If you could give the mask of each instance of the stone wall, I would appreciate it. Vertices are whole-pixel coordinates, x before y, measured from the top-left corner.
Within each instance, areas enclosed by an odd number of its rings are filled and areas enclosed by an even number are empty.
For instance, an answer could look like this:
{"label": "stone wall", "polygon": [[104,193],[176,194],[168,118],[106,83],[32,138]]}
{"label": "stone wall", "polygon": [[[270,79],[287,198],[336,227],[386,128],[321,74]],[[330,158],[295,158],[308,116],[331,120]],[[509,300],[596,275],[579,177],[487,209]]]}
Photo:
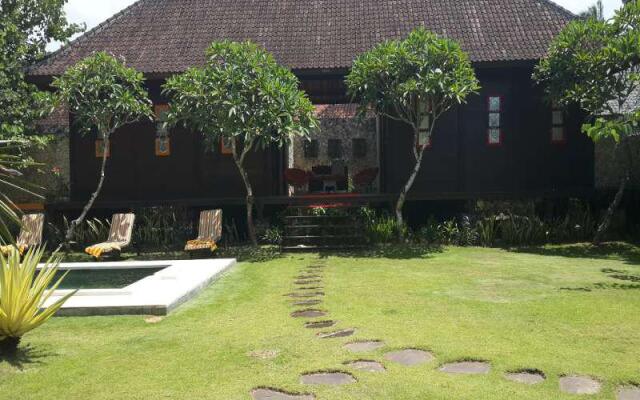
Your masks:
{"label": "stone wall", "polygon": [[[305,139],[296,139],[293,144],[290,166],[310,172],[314,166],[331,166],[334,161],[344,162],[348,169],[349,178],[365,169],[378,167],[378,141],[375,115],[368,115],[364,118],[357,118],[356,113],[356,105],[337,105],[317,106],[317,115],[320,121],[320,129],[311,135],[310,139],[318,142],[318,158],[305,158]],[[329,139],[340,139],[342,144],[342,157],[336,161],[329,156]],[[353,139],[364,139],[366,143],[366,154],[362,157],[354,158]],[[377,186],[372,189],[377,190]]]}
{"label": "stone wall", "polygon": [[[595,187],[599,190],[614,190],[618,188],[622,174],[623,169],[626,162],[626,158],[616,154],[614,140],[602,140],[595,145]],[[632,156],[633,160],[632,187],[640,190],[640,138],[636,137],[631,142]]]}

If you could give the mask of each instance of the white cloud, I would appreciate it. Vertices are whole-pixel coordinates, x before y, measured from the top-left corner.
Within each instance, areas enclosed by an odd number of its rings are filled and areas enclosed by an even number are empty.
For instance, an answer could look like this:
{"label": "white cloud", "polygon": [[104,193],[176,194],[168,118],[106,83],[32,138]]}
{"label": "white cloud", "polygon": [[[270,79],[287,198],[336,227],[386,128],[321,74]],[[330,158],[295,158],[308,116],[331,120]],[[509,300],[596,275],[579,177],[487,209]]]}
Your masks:
{"label": "white cloud", "polygon": [[[76,23],[86,23],[87,29],[91,29],[111,16],[133,3],[137,0],[69,0],[65,7],[69,20]],[[583,11],[588,8],[590,4],[595,3],[595,0],[555,0],[555,2],[568,9],[576,13]],[[612,16],[615,9],[619,8],[622,4],[622,0],[603,0],[606,16]],[[52,44],[48,49],[53,50],[58,48],[60,44]]]}

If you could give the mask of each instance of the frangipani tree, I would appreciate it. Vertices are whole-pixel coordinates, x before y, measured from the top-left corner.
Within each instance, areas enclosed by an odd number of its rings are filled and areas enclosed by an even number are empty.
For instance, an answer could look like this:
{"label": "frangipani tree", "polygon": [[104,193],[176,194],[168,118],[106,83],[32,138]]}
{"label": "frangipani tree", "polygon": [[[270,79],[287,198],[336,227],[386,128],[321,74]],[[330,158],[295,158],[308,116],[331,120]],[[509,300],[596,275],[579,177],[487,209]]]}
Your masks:
{"label": "frangipani tree", "polygon": [[629,142],[632,137],[640,135],[640,106],[635,100],[640,90],[640,31],[638,27],[640,20],[640,1],[635,0],[627,3],[611,20],[605,21],[592,18],[573,21],[556,37],[550,48],[548,57],[542,60],[535,70],[534,77],[544,88],[550,100],[562,106],[578,105],[589,117],[581,130],[595,142],[605,139],[612,139],[616,145],[616,154],[623,157],[625,168],[617,193],[603,218],[594,239],[596,244],[601,242],[620,203],[631,176],[633,161]]}
{"label": "frangipani tree", "polygon": [[57,89],[58,98],[60,102],[68,105],[80,134],[88,134],[96,131],[103,144],[103,149],[100,175],[97,187],[79,217],[71,223],[66,236],[67,243],[72,240],[76,227],[82,223],[101,192],[104,183],[110,145],[110,137],[119,128],[142,119],[152,119],[152,105],[145,88],[143,75],[134,69],[126,67],[123,62],[104,52],[98,52],[80,62],[66,71],[64,75],[54,80],[53,87]]}
{"label": "frangipani tree", "polygon": [[404,225],[403,209],[407,194],[411,189],[420,170],[426,146],[417,146],[420,141],[428,143],[439,118],[454,106],[464,103],[468,96],[477,92],[480,87],[473,68],[467,55],[455,41],[436,35],[422,28],[417,28],[404,40],[385,41],[356,59],[346,81],[350,94],[360,102],[362,113],[372,108],[379,115],[406,123],[412,129],[414,140],[410,150],[415,162],[414,166],[399,196],[396,206],[396,217],[399,228]]}
{"label": "frangipani tree", "polygon": [[212,150],[218,147],[220,140],[225,140],[230,144],[235,162],[246,189],[247,222],[249,237],[253,244],[257,243],[253,219],[254,195],[250,178],[245,168],[245,163],[252,151],[274,145],[282,147],[296,137],[305,137],[318,126],[313,106],[304,92],[299,89],[299,81],[291,71],[277,64],[272,55],[254,43],[223,41],[212,44],[206,52],[207,64],[202,68],[193,68],[180,75],[168,79],[165,85],[165,92],[171,100],[168,122],[170,126],[180,124],[189,129],[203,134],[208,148]]}

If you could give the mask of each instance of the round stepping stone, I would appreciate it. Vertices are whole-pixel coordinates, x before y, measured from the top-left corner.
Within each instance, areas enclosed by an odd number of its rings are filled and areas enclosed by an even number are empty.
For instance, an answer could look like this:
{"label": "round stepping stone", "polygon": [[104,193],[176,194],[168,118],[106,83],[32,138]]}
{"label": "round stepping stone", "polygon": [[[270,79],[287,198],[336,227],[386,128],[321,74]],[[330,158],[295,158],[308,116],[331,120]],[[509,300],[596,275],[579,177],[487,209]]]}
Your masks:
{"label": "round stepping stone", "polygon": [[491,368],[490,364],[485,362],[473,361],[466,361],[460,362],[446,364],[441,367],[439,371],[451,374],[465,374],[469,375],[486,374],[490,372]]}
{"label": "round stepping stone", "polygon": [[398,363],[405,366],[413,366],[423,364],[434,360],[434,356],[430,353],[422,350],[412,349],[405,349],[397,351],[390,352],[385,354],[385,359],[394,362]]}
{"label": "round stepping stone", "polygon": [[640,387],[624,387],[619,389],[616,395],[616,400],[640,400]]}
{"label": "round stepping stone", "polygon": [[311,286],[309,287],[303,287],[297,288],[297,290],[302,291],[307,290],[314,291],[318,291],[323,289],[323,287],[321,286]]}
{"label": "round stepping stone", "polygon": [[334,332],[322,333],[318,333],[318,337],[322,339],[326,339],[339,338],[352,336],[356,331],[356,330],[352,328],[350,329],[346,329]]}
{"label": "round stepping stone", "polygon": [[378,373],[381,372],[386,372],[386,368],[380,363],[375,361],[368,361],[361,360],[357,361],[349,362],[345,363],[345,365],[358,370],[366,372]]}
{"label": "round stepping stone", "polygon": [[295,281],[296,286],[297,285],[309,286],[310,285],[316,285],[322,283],[322,281],[320,280],[299,280]]}
{"label": "round stepping stone", "polygon": [[372,352],[385,346],[384,342],[380,341],[358,341],[360,342],[355,342],[344,345],[344,348],[353,353]]}
{"label": "round stepping stone", "polygon": [[343,372],[319,372],[317,373],[306,374],[301,376],[301,383],[308,385],[333,385],[331,386],[340,385],[350,384],[356,382],[356,379],[350,374]]}
{"label": "round stepping stone", "polygon": [[290,394],[283,391],[276,390],[270,389],[254,389],[251,393],[252,398],[255,400],[314,400],[316,396],[312,395],[302,395]]}
{"label": "round stepping stone", "polygon": [[314,318],[326,316],[327,313],[323,311],[314,309],[309,309],[307,310],[302,310],[296,311],[291,314],[292,317],[297,318]]}
{"label": "round stepping stone", "polygon": [[602,386],[600,382],[590,377],[584,376],[565,376],[560,378],[559,382],[560,386],[560,390],[565,393],[579,395],[596,394],[600,392]]}
{"label": "round stepping stone", "polygon": [[319,296],[324,296],[324,292],[298,292],[296,293],[291,293],[286,295],[286,296],[294,298],[309,298]]}
{"label": "round stepping stone", "polygon": [[158,316],[150,316],[148,317],[147,317],[143,320],[148,324],[157,324],[163,321],[164,317]]}
{"label": "round stepping stone", "polygon": [[543,382],[546,378],[544,374],[539,371],[531,370],[529,371],[522,371],[512,372],[505,374],[505,378],[510,381],[523,384],[530,385],[535,385]]}
{"label": "round stepping stone", "polygon": [[317,264],[315,265],[310,265],[306,268],[315,269],[322,269],[328,267],[325,265]]}
{"label": "round stepping stone", "polygon": [[322,301],[320,300],[303,300],[305,301],[301,301],[295,302],[292,304],[295,306],[313,306],[322,303]]}
{"label": "round stepping stone", "polygon": [[322,329],[331,327],[335,325],[337,321],[319,321],[317,322],[309,322],[305,324],[305,328],[310,329]]}
{"label": "round stepping stone", "polygon": [[296,277],[297,280],[307,280],[322,279],[322,276],[315,274],[304,274],[304,273]]}

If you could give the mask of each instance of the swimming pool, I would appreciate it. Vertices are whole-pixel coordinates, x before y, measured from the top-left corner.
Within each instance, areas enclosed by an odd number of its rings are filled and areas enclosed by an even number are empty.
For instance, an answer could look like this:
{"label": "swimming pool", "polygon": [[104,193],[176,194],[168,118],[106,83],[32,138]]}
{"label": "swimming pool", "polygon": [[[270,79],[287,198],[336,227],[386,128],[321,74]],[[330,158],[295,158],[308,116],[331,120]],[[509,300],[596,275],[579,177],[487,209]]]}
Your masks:
{"label": "swimming pool", "polygon": [[180,305],[194,297],[236,264],[236,259],[207,259],[201,260],[151,261],[84,263],[61,263],[59,273],[69,272],[62,286],[57,289],[45,305],[51,304],[72,290],[79,290],[64,305],[57,315],[62,316],[132,315],[166,315]]}

